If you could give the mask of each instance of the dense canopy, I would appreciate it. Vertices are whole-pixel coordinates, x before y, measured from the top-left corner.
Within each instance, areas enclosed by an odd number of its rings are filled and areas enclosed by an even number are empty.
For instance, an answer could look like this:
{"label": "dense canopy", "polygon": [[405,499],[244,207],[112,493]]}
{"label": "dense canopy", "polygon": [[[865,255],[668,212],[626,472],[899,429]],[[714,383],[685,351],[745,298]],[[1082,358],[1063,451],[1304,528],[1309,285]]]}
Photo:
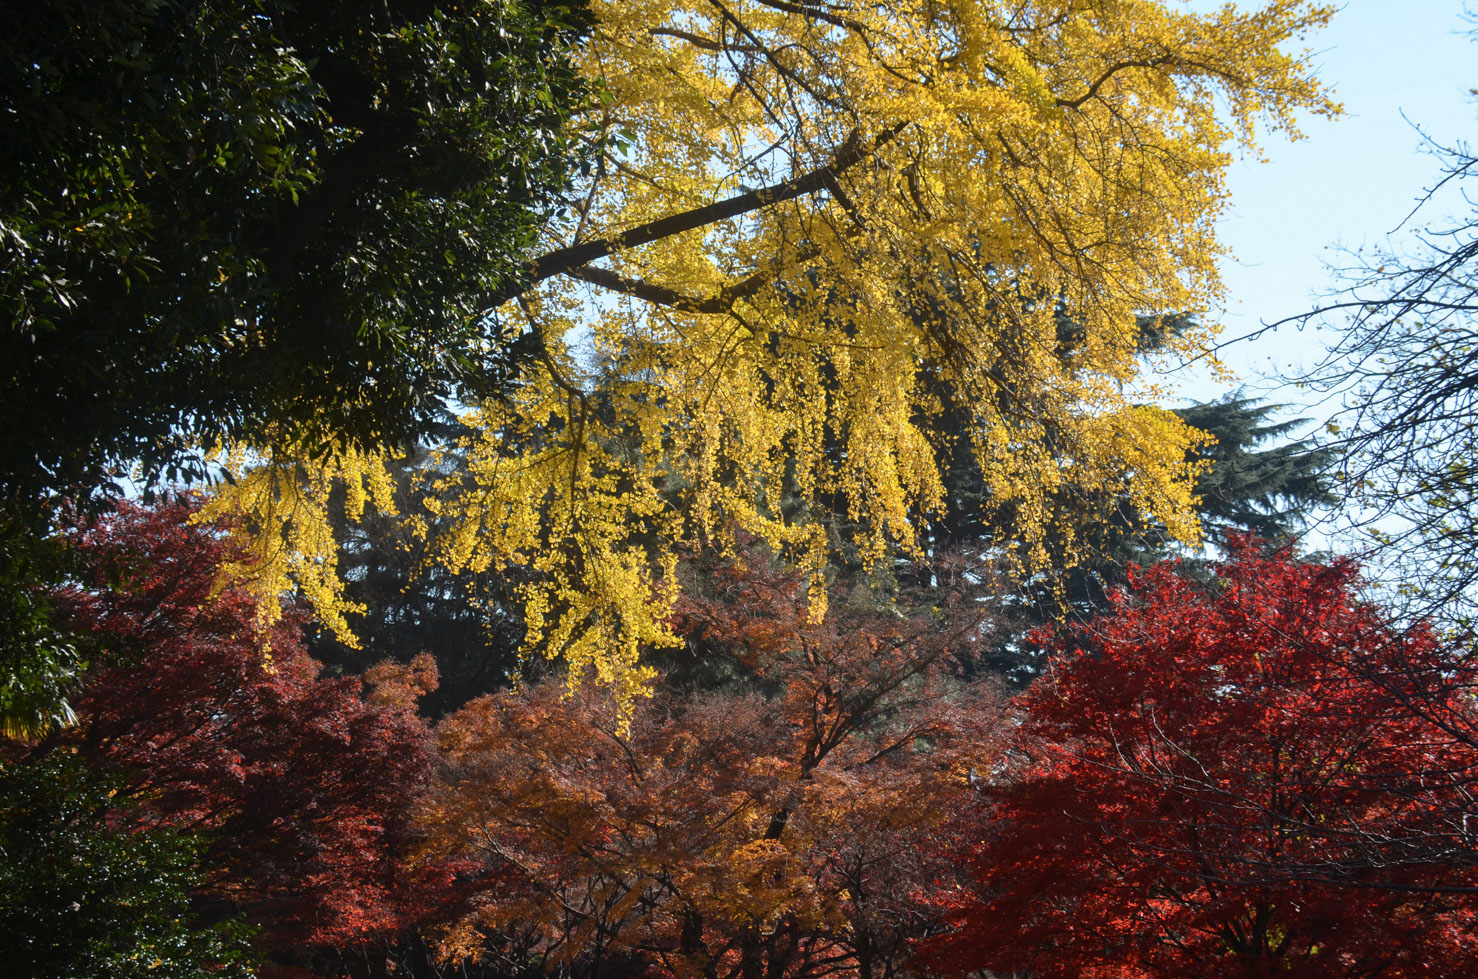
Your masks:
{"label": "dense canopy", "polygon": [[411,439],[443,399],[465,389],[488,390],[509,370],[507,343],[476,315],[481,299],[509,278],[568,173],[571,155],[563,123],[588,90],[572,71],[567,50],[586,19],[579,2],[487,0],[457,7],[416,0],[391,5],[339,0],[59,0],[6,4],[0,47],[0,106],[9,134],[0,150],[0,318],[0,409],[8,423],[0,449],[0,494],[22,501],[45,491],[88,495],[130,463],[143,462],[148,477],[190,471],[190,454],[220,440],[282,441],[311,456],[335,446],[386,446]]}
{"label": "dense canopy", "polygon": [[1055,667],[1022,699],[1026,717],[1012,744],[1013,772],[1001,771],[959,833],[975,886],[940,897],[953,913],[948,937],[935,944],[935,961],[951,974],[1022,970],[1038,977],[1140,979],[1208,974],[1256,979],[1273,975],[1342,978],[1470,975],[1475,967],[1471,790],[1478,772],[1472,695],[1478,673],[1423,626],[1394,630],[1381,609],[1360,600],[1353,562],[1310,563],[1285,551],[1265,554],[1243,537],[1209,584],[1196,583],[1168,562],[1143,571],[1103,617],[1058,637]]}
{"label": "dense canopy", "polygon": [[[0,113],[15,131],[0,160],[0,619],[0,958],[26,974],[465,979],[898,979],[955,974],[1124,979],[1215,974],[1380,979],[1478,974],[1478,663],[1472,655],[1468,438],[1471,222],[1352,288],[1353,328],[1314,380],[1364,395],[1350,442],[1294,438],[1300,421],[1243,394],[1177,409],[1156,381],[1177,358],[1212,356],[1227,163],[1309,114],[1337,114],[1302,44],[1334,11],[1317,0],[1256,0],[1251,11],[1184,0],[325,0],[0,0]],[[1300,554],[1297,535],[1340,489],[1403,519],[1424,605],[1461,613],[1434,623],[1370,589],[1351,558]],[[1474,169],[1462,147],[1447,153],[1454,187]]]}
{"label": "dense canopy", "polygon": [[[528,651],[538,650],[632,691],[639,648],[675,640],[664,621],[674,596],[673,547],[750,531],[813,572],[842,547],[875,564],[892,548],[914,549],[920,517],[943,506],[942,460],[960,444],[978,461],[985,506],[1013,513],[1013,535],[995,544],[1003,559],[1026,571],[1041,564],[1054,491],[1066,482],[1109,489],[1186,541],[1197,538],[1186,450],[1198,435],[1173,415],[1140,404],[1141,316],[1199,311],[1217,294],[1213,224],[1223,204],[1228,139],[1251,140],[1257,122],[1288,130],[1297,110],[1335,111],[1298,52],[1282,50],[1329,16],[1329,8],[1282,0],[1255,12],[1188,13],[1159,2],[816,4],[774,0],[599,3],[580,67],[609,94],[577,123],[605,135],[609,153],[574,190],[569,217],[545,227],[544,251],[517,285],[489,295],[492,319],[532,338],[540,356],[507,397],[478,402],[466,418],[478,431],[458,448],[466,466],[437,492],[438,515],[454,524],[439,558],[453,568],[523,568]],[[228,493],[220,506],[250,512],[266,535],[260,572],[276,588],[295,567],[331,605],[335,593],[318,532],[298,536],[281,514],[323,512],[330,480],[304,493],[296,467],[285,462]],[[359,488],[379,478],[372,458],[335,465]],[[1206,335],[1195,330],[1173,339],[1172,348],[1198,348]],[[951,406],[949,429],[931,422]]]}

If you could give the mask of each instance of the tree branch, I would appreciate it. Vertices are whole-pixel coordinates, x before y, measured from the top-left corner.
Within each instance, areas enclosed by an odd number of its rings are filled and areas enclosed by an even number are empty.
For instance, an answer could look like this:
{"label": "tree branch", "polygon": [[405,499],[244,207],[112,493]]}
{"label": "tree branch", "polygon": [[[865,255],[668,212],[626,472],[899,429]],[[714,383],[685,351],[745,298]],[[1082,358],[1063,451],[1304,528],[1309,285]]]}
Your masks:
{"label": "tree branch", "polygon": [[885,130],[871,141],[863,141],[855,130],[840,146],[831,162],[785,181],[640,225],[613,236],[560,248],[533,261],[522,275],[492,297],[489,306],[493,308],[520,295],[539,282],[559,274],[570,274],[616,252],[666,238],[828,188],[840,174],[866,159],[897,136],[909,123],[901,122]]}
{"label": "tree branch", "polygon": [[1074,109],[1080,108],[1083,104],[1096,96],[1104,84],[1121,71],[1132,68],[1154,68],[1163,67],[1171,63],[1174,59],[1168,52],[1152,58],[1123,60],[1112,65],[1095,80],[1082,95],[1073,99],[1057,98],[1055,104],[1060,107]]}
{"label": "tree branch", "polygon": [[665,306],[688,312],[717,314],[728,311],[732,301],[726,302],[721,294],[703,299],[683,294],[667,287],[637,279],[630,278],[605,268],[587,265],[572,269],[565,273],[572,277],[611,291],[629,295],[653,304]]}
{"label": "tree branch", "polygon": [[812,244],[799,249],[787,259],[781,258],[743,278],[727,284],[714,295],[705,297],[691,296],[665,286],[626,276],[605,268],[589,265],[570,270],[566,274],[601,288],[638,298],[655,305],[661,305],[687,312],[718,314],[730,312],[738,299],[752,295],[783,270],[801,265],[817,257],[821,251],[819,246]]}

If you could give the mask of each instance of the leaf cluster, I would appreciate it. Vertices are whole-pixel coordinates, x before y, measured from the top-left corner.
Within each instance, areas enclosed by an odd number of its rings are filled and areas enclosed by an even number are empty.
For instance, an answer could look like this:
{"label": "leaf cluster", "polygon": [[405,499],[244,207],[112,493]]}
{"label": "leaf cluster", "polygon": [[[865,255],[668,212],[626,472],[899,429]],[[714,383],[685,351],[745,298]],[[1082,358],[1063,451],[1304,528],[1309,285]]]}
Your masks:
{"label": "leaf cluster", "polygon": [[241,921],[209,922],[192,909],[191,894],[199,884],[199,838],[167,827],[135,832],[117,826],[134,818],[133,808],[118,794],[119,778],[86,770],[75,756],[57,754],[38,761],[0,763],[0,933],[0,950],[9,973],[19,976],[66,976],[78,979],[195,979],[202,975],[249,979],[254,961]]}
{"label": "leaf cluster", "polygon": [[54,4],[7,4],[0,48],[0,101],[12,135],[0,155],[0,264],[6,284],[0,295],[0,408],[9,421],[0,449],[0,494],[23,501],[49,491],[87,497],[136,462],[145,481],[202,474],[201,450],[222,441],[293,445],[302,456],[407,443],[449,396],[495,392],[515,360],[511,340],[480,315],[485,297],[518,269],[576,154],[564,131],[566,118],[590,93],[569,64],[569,49],[589,24],[581,3],[499,0],[443,7],[434,4],[288,3],[271,0],[60,0]]}
{"label": "leaf cluster", "polygon": [[582,976],[616,971],[662,975],[808,975],[897,968],[907,957],[907,940],[928,930],[934,918],[912,895],[950,871],[930,863],[925,842],[957,801],[969,772],[987,767],[1001,723],[997,702],[981,689],[944,700],[943,669],[954,645],[969,642],[969,628],[833,606],[825,620],[812,623],[803,577],[756,562],[717,569],[710,597],[683,599],[678,629],[728,653],[744,680],[708,692],[667,685],[659,698],[637,704],[625,725],[609,694],[586,687],[568,695],[554,682],[473,702],[438,727],[446,771],[424,814],[434,854],[475,860],[487,875],[471,911],[442,934],[443,955],[494,974],[563,970]]}
{"label": "leaf cluster", "polygon": [[77,577],[55,597],[68,631],[88,638],[92,659],[75,700],[78,722],[70,729],[54,731],[30,752],[39,756],[72,757],[88,771],[109,773],[115,798],[133,803],[111,822],[120,833],[183,832],[192,836],[190,899],[222,916],[241,916],[255,928],[255,947],[280,967],[331,963],[338,953],[399,932],[420,913],[422,880],[400,866],[414,840],[408,816],[429,775],[428,730],[412,712],[413,698],[399,693],[434,686],[434,675],[404,675],[389,666],[374,673],[375,688],[367,697],[357,677],[324,678],[302,649],[303,614],[294,608],[264,626],[251,593],[222,579],[222,566],[236,556],[222,526],[192,522],[198,500],[151,509],[129,504],[76,528]]}

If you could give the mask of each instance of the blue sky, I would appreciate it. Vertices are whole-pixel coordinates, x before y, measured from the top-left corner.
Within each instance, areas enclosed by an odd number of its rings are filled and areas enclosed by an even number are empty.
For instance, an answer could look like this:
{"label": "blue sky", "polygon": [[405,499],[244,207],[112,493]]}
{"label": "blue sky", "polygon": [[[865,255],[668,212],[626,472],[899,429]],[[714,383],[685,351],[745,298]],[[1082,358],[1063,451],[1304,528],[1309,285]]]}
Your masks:
{"label": "blue sky", "polygon": [[[1443,143],[1466,139],[1473,130],[1478,108],[1468,90],[1478,86],[1478,44],[1461,0],[1347,0],[1329,28],[1309,40],[1319,76],[1332,85],[1347,114],[1336,121],[1305,119],[1303,141],[1265,138],[1261,150],[1267,162],[1239,158],[1228,177],[1233,201],[1219,231],[1236,256],[1222,266],[1228,300],[1220,315],[1224,341],[1317,305],[1319,294],[1336,286],[1328,266],[1340,263],[1338,248],[1382,243],[1410,211],[1418,193],[1437,176],[1438,166],[1412,122]],[[1222,358],[1242,378],[1250,394],[1268,389],[1278,402],[1295,402],[1306,395],[1266,379],[1316,361],[1325,341],[1317,332],[1286,327],[1251,342],[1232,344]],[[1222,390],[1198,370],[1178,372],[1180,394],[1202,401]],[[1194,0],[1196,8],[1221,5]],[[1324,410],[1299,412],[1323,417]]]}

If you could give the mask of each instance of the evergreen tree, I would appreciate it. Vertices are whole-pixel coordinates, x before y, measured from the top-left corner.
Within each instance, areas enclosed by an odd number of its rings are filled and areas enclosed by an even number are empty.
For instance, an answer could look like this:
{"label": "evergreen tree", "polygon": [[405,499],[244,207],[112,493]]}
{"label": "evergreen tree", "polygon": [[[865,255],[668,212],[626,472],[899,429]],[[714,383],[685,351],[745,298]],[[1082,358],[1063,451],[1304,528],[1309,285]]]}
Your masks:
{"label": "evergreen tree", "polygon": [[43,759],[0,765],[0,960],[7,976],[88,979],[192,979],[207,975],[228,979],[246,979],[252,974],[244,930],[234,922],[211,923],[199,921],[191,908],[191,891],[201,881],[197,863],[198,842],[191,835],[164,828],[138,830],[120,827],[130,816],[116,779],[85,771],[75,757],[55,751]]}
{"label": "evergreen tree", "polygon": [[[1270,542],[1283,541],[1297,534],[1317,509],[1338,503],[1331,480],[1335,454],[1327,447],[1288,439],[1304,420],[1279,421],[1273,417],[1281,407],[1236,394],[1174,410],[1177,417],[1215,439],[1190,453],[1189,458],[1210,464],[1197,478],[1198,510],[1207,542],[1216,546],[1230,533],[1246,533]],[[1018,683],[1030,682],[1041,653],[1023,638],[1032,628],[1061,618],[1088,619],[1108,608],[1108,590],[1123,584],[1130,564],[1149,565],[1181,550],[1160,525],[1144,521],[1126,498],[1076,490],[1064,495],[1063,504],[1077,514],[1072,524],[1084,537],[1078,544],[1085,560],[1056,574],[1037,578],[1001,606],[1004,639],[974,667],[1002,672]],[[1187,555],[1187,572],[1196,574],[1204,562]],[[979,542],[989,544],[994,527],[981,527]]]}
{"label": "evergreen tree", "polygon": [[543,218],[556,207],[575,153],[562,128],[588,92],[570,62],[570,49],[587,25],[582,0],[508,0],[447,6],[421,0],[384,5],[344,0],[55,0],[42,4],[5,1],[0,51],[0,109],[10,129],[0,154],[0,322],[0,410],[8,423],[0,447],[0,496],[24,500],[51,490],[87,496],[127,464],[140,460],[149,476],[191,469],[191,453],[220,439],[291,445],[308,457],[339,447],[406,444],[448,395],[496,388],[516,359],[512,342],[484,312],[487,296],[519,271]]}
{"label": "evergreen tree", "polygon": [[1336,453],[1330,447],[1290,439],[1305,419],[1277,421],[1270,417],[1283,407],[1235,394],[1216,401],[1196,404],[1175,411],[1185,422],[1214,436],[1215,442],[1201,449],[1199,456],[1210,461],[1212,467],[1198,478],[1196,487],[1203,526],[1213,542],[1221,542],[1229,531],[1247,532],[1268,541],[1281,541],[1298,533],[1317,509],[1336,505],[1340,501],[1331,482]]}

